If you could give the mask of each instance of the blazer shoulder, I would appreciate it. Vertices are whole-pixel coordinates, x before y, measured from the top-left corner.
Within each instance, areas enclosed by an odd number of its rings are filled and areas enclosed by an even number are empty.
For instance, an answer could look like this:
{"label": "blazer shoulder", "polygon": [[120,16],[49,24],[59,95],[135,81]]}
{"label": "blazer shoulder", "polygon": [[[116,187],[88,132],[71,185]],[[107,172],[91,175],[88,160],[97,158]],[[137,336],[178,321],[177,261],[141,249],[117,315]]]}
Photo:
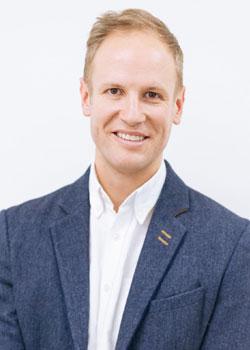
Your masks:
{"label": "blazer shoulder", "polygon": [[74,193],[76,193],[81,181],[84,176],[81,176],[80,178],[73,182],[44,195],[37,198],[32,199],[19,204],[8,208],[4,210],[7,220],[12,228],[19,227],[27,224],[30,226],[34,225],[38,225],[47,224],[54,221],[59,217],[63,210],[60,204],[64,202],[68,198],[74,197]]}
{"label": "blazer shoulder", "polygon": [[231,236],[238,236],[249,226],[250,222],[248,219],[240,216],[208,196],[203,194],[196,190],[189,187],[190,209],[190,215],[192,215],[194,223],[197,225],[203,226],[206,232],[208,227],[210,232],[216,228],[217,232],[220,232],[220,236],[224,232],[227,239]]}

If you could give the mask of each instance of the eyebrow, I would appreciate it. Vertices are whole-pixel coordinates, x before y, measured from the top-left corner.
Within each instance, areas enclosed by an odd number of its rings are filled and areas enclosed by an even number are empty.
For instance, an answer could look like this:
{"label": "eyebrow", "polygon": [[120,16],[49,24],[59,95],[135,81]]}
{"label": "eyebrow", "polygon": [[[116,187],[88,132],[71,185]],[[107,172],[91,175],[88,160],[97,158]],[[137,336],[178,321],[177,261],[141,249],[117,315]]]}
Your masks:
{"label": "eyebrow", "polygon": [[105,83],[100,86],[100,89],[114,87],[121,88],[121,89],[125,87],[120,84],[116,83],[109,82],[111,83]]}
{"label": "eyebrow", "polygon": [[167,93],[165,89],[163,87],[159,86],[155,85],[157,86],[150,86],[145,89],[150,90],[156,90],[161,92],[167,95]]}

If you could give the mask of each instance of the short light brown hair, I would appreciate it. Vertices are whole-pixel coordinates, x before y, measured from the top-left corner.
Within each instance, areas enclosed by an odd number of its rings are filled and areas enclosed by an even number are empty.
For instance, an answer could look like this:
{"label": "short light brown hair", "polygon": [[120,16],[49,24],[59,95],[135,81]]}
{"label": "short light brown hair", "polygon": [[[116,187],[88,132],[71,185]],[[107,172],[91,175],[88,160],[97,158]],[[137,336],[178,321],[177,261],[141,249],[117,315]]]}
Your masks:
{"label": "short light brown hair", "polygon": [[87,84],[91,85],[90,81],[91,77],[92,62],[98,49],[107,36],[115,32],[138,31],[148,31],[156,35],[168,48],[172,54],[176,65],[177,82],[176,86],[177,90],[183,86],[183,53],[176,38],[162,21],[145,10],[137,9],[127,9],[120,12],[110,11],[105,12],[104,14],[98,17],[91,30],[87,42],[87,46],[83,76],[84,79]]}

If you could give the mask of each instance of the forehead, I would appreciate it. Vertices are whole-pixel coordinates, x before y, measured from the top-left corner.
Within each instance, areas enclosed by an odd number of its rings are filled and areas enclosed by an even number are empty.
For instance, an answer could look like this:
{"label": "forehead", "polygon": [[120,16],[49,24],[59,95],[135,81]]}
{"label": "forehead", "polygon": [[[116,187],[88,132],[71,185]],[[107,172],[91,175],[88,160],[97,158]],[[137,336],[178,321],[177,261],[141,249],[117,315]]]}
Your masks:
{"label": "forehead", "polygon": [[146,82],[150,80],[154,81],[158,81],[162,83],[171,81],[175,82],[176,78],[176,71],[174,59],[166,44],[159,40],[156,35],[146,32],[135,31],[129,32],[114,33],[110,35],[102,42],[95,55],[92,68],[92,83],[103,83],[110,78],[130,82]]}

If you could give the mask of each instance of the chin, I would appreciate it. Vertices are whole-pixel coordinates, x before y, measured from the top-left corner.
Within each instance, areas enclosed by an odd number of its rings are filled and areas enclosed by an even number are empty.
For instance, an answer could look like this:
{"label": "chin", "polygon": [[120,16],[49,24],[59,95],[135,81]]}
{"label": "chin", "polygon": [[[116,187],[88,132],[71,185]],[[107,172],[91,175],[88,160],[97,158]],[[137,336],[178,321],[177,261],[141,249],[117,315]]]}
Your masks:
{"label": "chin", "polygon": [[148,165],[142,163],[135,160],[136,161],[132,161],[131,160],[127,161],[119,162],[115,164],[113,164],[113,168],[115,168],[117,172],[128,175],[137,173],[145,169],[145,171],[148,167]]}

